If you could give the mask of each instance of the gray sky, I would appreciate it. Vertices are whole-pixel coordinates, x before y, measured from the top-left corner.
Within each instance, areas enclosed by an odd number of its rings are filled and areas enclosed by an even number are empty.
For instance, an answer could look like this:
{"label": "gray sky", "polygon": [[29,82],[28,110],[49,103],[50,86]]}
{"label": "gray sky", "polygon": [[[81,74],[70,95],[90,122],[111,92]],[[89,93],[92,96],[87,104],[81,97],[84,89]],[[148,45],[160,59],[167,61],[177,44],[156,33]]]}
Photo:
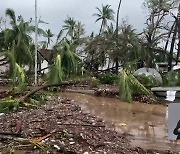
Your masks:
{"label": "gray sky", "polygon": [[[100,23],[95,23],[95,19],[97,18],[92,16],[93,12],[94,13],[98,11],[94,8],[97,7],[101,7],[102,4],[109,4],[111,5],[113,10],[116,11],[117,9],[118,4],[119,0],[37,0],[38,2],[38,17],[42,16],[41,17],[41,20],[51,23],[47,25],[43,24],[39,24],[39,27],[47,29],[47,27],[51,29],[53,33],[57,34],[60,30],[63,24],[63,22],[67,17],[68,14],[70,17],[74,17],[74,19],[81,21],[85,26],[86,31],[87,35],[93,31],[98,32],[100,27]],[[128,19],[128,22],[133,25],[135,29],[138,29],[138,31],[142,31],[144,25],[145,19],[145,15],[143,14],[144,10],[142,8],[142,4],[144,0],[136,0],[136,2],[131,0],[122,0],[122,6],[120,14],[120,18],[124,18]],[[4,17],[5,15],[5,11],[7,8],[11,8],[15,10],[16,14],[16,16],[20,15],[24,16],[22,17],[27,20],[32,17],[34,20],[34,0],[1,0],[0,5],[0,16]]]}

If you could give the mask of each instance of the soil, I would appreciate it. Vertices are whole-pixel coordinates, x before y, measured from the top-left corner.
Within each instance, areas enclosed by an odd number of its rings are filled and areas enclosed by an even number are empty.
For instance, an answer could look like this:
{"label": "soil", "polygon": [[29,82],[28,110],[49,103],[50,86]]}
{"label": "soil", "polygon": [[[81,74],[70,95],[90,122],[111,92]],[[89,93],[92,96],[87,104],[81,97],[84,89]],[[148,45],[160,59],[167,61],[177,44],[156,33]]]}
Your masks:
{"label": "soil", "polygon": [[[82,111],[75,101],[64,98],[61,98],[57,96],[52,96],[47,104],[38,109],[21,111],[21,112],[5,114],[0,116],[0,129],[2,132],[21,133],[21,137],[17,137],[10,135],[0,135],[0,152],[3,153],[8,152],[12,152],[21,154],[30,153],[34,154],[38,153],[69,154],[120,154],[160,154],[175,154],[176,152],[169,151],[145,150],[139,147],[134,148],[130,146],[129,141],[127,138],[127,134],[119,134],[114,130],[114,126],[109,123],[104,122],[101,118],[96,117]],[[36,139],[40,139],[39,141]]]}

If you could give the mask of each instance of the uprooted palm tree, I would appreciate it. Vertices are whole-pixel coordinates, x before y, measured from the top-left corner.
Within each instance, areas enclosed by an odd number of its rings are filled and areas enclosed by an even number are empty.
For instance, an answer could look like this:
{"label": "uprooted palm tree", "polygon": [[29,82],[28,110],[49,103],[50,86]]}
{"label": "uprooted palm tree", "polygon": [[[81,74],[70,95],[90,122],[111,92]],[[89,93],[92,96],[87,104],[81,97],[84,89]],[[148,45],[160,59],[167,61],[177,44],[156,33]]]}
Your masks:
{"label": "uprooted palm tree", "polygon": [[126,71],[122,70],[120,73],[119,87],[120,95],[121,99],[128,102],[132,102],[132,95],[136,93],[134,92],[140,92],[141,94],[145,94],[151,96],[153,96],[153,94],[142,85],[131,73],[127,73]]}

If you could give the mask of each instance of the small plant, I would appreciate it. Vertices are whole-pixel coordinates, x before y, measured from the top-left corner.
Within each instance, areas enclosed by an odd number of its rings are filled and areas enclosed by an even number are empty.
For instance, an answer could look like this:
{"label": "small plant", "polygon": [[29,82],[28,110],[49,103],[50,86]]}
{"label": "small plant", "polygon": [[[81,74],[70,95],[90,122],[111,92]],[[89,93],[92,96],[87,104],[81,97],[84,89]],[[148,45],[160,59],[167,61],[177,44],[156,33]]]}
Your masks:
{"label": "small plant", "polygon": [[19,107],[19,103],[18,100],[8,99],[10,100],[2,100],[0,103],[0,112],[4,112],[17,111]]}
{"label": "small plant", "polygon": [[98,88],[98,87],[100,83],[101,82],[97,79],[93,77],[91,81],[90,80],[90,84],[91,88]]}

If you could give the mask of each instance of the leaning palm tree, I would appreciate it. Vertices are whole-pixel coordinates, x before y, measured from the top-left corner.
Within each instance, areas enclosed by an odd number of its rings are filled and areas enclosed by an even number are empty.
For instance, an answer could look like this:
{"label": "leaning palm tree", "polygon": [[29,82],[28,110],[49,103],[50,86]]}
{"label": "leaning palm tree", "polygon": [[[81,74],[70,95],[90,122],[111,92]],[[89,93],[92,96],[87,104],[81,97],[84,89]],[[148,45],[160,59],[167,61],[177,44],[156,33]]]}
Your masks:
{"label": "leaning palm tree", "polygon": [[9,49],[13,48],[15,49],[13,54],[17,63],[21,66],[24,64],[28,64],[32,63],[32,53],[29,48],[29,45],[32,40],[30,36],[30,34],[32,31],[32,27],[29,26],[29,22],[23,22],[25,21],[21,18],[19,18],[19,23],[17,23],[17,19],[16,18],[15,13],[13,10],[9,9],[6,10],[6,15],[9,16],[10,20],[11,28],[5,30],[5,34],[4,39],[5,37],[5,43],[9,48]]}
{"label": "leaning palm tree", "polygon": [[127,102],[132,102],[132,95],[136,93],[136,95],[139,91],[139,93],[151,96],[153,96],[152,92],[145,88],[144,85],[139,82],[132,74],[127,72],[127,71],[122,70],[120,73],[119,89],[121,97],[121,99]]}
{"label": "leaning palm tree", "polygon": [[100,29],[99,34],[101,34],[104,28],[108,26],[107,25],[108,20],[114,21],[114,12],[111,8],[110,9],[111,5],[107,5],[103,6],[102,4],[102,11],[100,8],[96,7],[96,8],[98,11],[99,12],[92,15],[97,17],[97,18],[95,22],[101,21],[101,25]]}
{"label": "leaning palm tree", "polygon": [[[33,51],[31,51],[30,47],[33,42],[33,38],[32,40],[31,35],[35,30],[35,26],[30,25],[30,23],[28,20],[26,23],[22,17],[23,16],[18,16],[18,20],[16,17],[15,12],[11,9],[7,9],[6,11],[6,15],[10,18],[10,22],[11,28],[6,29],[4,33],[4,37],[6,46],[8,46],[8,49],[6,50],[11,50],[11,48],[14,48],[13,53],[15,60],[20,66],[27,65],[32,65],[33,59]],[[42,29],[38,28],[38,34],[42,34],[45,35],[44,31]]]}

